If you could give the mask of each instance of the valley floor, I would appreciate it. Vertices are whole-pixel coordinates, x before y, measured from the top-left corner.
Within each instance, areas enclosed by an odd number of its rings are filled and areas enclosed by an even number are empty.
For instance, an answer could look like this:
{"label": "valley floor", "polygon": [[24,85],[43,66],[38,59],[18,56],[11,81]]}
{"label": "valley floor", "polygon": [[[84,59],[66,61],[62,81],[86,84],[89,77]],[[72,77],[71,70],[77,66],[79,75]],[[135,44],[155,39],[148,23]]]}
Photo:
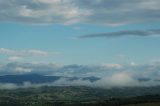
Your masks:
{"label": "valley floor", "polygon": [[44,86],[46,87],[34,88],[19,89],[7,90],[0,90],[0,106],[160,106],[160,90],[159,92],[160,87],[159,86],[150,88],[119,88],[105,89],[88,87],[82,86],[54,87],[50,87]]}

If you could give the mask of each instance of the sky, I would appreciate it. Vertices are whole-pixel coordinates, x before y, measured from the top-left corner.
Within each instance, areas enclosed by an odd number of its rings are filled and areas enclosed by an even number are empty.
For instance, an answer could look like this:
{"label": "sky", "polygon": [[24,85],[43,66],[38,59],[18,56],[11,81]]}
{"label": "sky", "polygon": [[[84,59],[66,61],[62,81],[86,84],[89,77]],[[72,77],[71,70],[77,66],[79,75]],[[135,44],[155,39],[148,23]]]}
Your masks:
{"label": "sky", "polygon": [[[120,70],[124,69],[127,70],[143,70],[142,73],[146,70],[150,70],[152,71],[145,76],[148,76],[154,73],[159,73],[160,49],[159,50],[160,40],[160,1],[158,0],[0,0],[0,66],[1,74],[10,74],[22,72],[29,72],[27,71],[25,63],[32,64],[29,69],[33,71],[35,67],[30,68],[32,66],[41,64],[41,66],[48,65],[53,65],[57,67],[61,67],[65,66],[68,67],[73,66],[73,70],[80,70],[76,67],[93,67],[86,70],[87,74],[94,67],[107,67],[107,71],[113,68]],[[9,64],[11,64],[17,68],[13,68],[9,72],[4,69],[9,69]],[[92,75],[103,76],[100,71]],[[65,75],[69,75],[67,71]],[[150,69],[152,66],[153,70]],[[151,76],[154,77],[155,74]]]}

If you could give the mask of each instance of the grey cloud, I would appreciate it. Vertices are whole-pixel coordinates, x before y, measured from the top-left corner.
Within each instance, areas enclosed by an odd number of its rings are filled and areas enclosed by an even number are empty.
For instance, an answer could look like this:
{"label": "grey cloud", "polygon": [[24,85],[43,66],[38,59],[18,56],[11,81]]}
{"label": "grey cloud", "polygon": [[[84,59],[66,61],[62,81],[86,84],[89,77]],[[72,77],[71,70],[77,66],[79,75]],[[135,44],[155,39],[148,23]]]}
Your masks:
{"label": "grey cloud", "polygon": [[160,12],[159,14],[160,9],[159,4],[160,6],[160,1],[156,0],[28,0],[30,1],[24,0],[4,0],[6,1],[1,0],[0,3],[0,21],[3,22],[12,22],[35,23],[39,24],[54,23],[70,24],[75,23],[92,23],[110,25],[119,25],[135,23],[156,23],[160,21]]}
{"label": "grey cloud", "polygon": [[134,23],[146,23],[159,22],[159,19],[160,15],[158,12],[160,9],[158,5],[160,4],[160,2],[156,0],[129,0],[131,1],[125,0],[96,0],[92,1],[86,0],[78,0],[78,4],[84,8],[92,10],[92,15],[90,15],[87,17],[87,21],[93,23],[98,23],[109,25],[120,25]]}
{"label": "grey cloud", "polygon": [[25,0],[20,0],[22,1],[16,0],[4,0],[6,1],[1,1],[0,4],[1,9],[0,12],[0,21],[13,22],[19,22],[35,24],[39,24],[56,23],[62,23],[64,24],[77,22],[83,18],[83,16],[87,15],[87,11],[84,12],[83,9],[80,9],[74,6],[71,0],[32,0],[29,1]]}
{"label": "grey cloud", "polygon": [[149,30],[127,30],[114,32],[100,33],[87,35],[83,35],[78,37],[79,38],[83,38],[81,39],[86,38],[99,38],[104,37],[109,38],[116,37],[131,36],[139,36],[143,37],[152,36],[160,36],[160,29],[151,29]]}

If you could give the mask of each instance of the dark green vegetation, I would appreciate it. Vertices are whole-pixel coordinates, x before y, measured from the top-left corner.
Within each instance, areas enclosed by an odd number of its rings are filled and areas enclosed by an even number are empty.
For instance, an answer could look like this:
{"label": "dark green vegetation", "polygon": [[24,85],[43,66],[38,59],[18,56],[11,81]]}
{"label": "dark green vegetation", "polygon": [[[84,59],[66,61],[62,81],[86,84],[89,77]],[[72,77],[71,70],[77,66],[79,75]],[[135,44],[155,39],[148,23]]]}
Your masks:
{"label": "dark green vegetation", "polygon": [[153,106],[159,106],[160,100],[160,88],[159,86],[155,87],[144,87],[138,88],[134,87],[130,88],[124,87],[126,88],[117,88],[107,89],[95,88],[79,86],[75,87],[75,86],[66,87],[62,86],[64,87],[51,87],[31,88],[22,89],[10,90],[0,90],[0,106],[126,106],[134,106],[133,104],[147,103],[154,104]]}
{"label": "dark green vegetation", "polygon": [[160,106],[160,101],[159,103],[157,102],[153,103],[141,103],[137,104],[125,105],[126,106]]}

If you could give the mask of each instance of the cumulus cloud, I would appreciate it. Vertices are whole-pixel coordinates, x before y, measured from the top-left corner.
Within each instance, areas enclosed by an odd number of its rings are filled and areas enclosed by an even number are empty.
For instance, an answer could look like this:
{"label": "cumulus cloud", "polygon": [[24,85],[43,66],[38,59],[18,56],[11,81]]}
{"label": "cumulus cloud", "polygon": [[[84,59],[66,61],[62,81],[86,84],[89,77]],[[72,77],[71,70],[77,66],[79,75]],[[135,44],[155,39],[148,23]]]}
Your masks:
{"label": "cumulus cloud", "polygon": [[47,23],[60,23],[64,24],[81,23],[94,23],[110,25],[121,25],[133,23],[148,23],[159,22],[160,12],[159,14],[160,9],[159,4],[160,6],[160,1],[156,0],[130,0],[132,1],[124,0],[28,0],[30,1],[24,0],[7,0],[3,1],[1,0],[0,3],[0,21],[3,22],[19,22],[37,24],[42,23],[42,24]]}
{"label": "cumulus cloud", "polygon": [[92,34],[79,36],[78,38],[84,39],[85,38],[99,38],[103,37],[108,38],[120,37],[127,36],[138,36],[142,37],[153,36],[159,36],[160,34],[160,29],[152,29],[148,30],[128,30],[113,32],[102,33]]}

